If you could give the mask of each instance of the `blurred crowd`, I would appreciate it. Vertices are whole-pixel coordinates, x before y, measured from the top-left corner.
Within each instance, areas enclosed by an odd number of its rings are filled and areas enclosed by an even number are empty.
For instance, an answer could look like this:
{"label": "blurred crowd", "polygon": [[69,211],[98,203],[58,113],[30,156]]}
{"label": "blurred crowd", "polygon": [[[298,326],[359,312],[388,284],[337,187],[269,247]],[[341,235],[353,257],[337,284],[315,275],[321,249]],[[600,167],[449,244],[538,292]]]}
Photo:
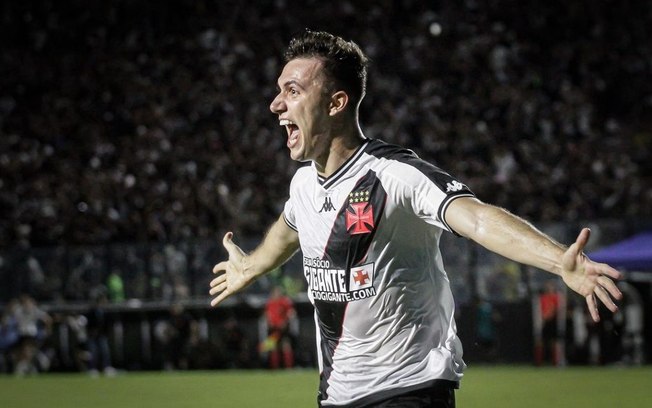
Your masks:
{"label": "blurred crowd", "polygon": [[250,5],[237,1],[140,2],[26,1],[4,3],[0,12],[0,248],[49,246],[54,244],[95,245],[118,242],[169,242],[218,237],[228,228],[239,234],[258,236],[281,209],[296,165],[287,156],[284,133],[268,110],[282,62],[281,53],[292,35],[306,27],[330,30],[358,42],[372,58],[368,94],[362,105],[361,119],[366,136],[406,145],[466,182],[481,198],[536,221],[652,217],[651,163],[652,45],[649,41],[652,14],[646,2],[553,1],[549,2],[493,0],[437,3],[416,1],[302,2],[267,0]]}
{"label": "blurred crowd", "polygon": [[10,300],[3,309],[0,318],[0,373],[12,372],[18,375],[26,375],[49,370],[53,353],[50,342],[53,321],[50,315],[41,309],[33,298],[27,295],[21,295],[20,297]]}
{"label": "blurred crowd", "polygon": [[[643,1],[521,1],[511,0],[431,2],[412,0],[351,1],[265,0],[256,2],[193,0],[159,2],[117,0],[108,2],[27,0],[0,4],[0,300],[5,302],[0,323],[0,370],[27,374],[63,364],[60,350],[52,345],[52,324],[65,327],[75,339],[66,366],[91,372],[113,372],[106,341],[108,322],[101,306],[106,300],[119,304],[129,299],[155,299],[174,303],[206,291],[206,272],[215,261],[221,235],[229,228],[239,237],[258,237],[283,208],[290,179],[298,165],[288,158],[285,133],[268,109],[282,65],[282,53],[291,37],[305,28],[324,29],[356,41],[372,57],[368,91],[360,109],[364,135],[404,145],[466,182],[479,197],[537,222],[607,219],[652,219],[652,32],[652,6]],[[223,322],[221,346],[206,344],[206,330],[200,320],[175,307],[153,327],[154,341],[163,357],[159,368],[189,368],[202,366],[251,367],[256,351],[234,317]],[[37,305],[40,300],[88,302],[89,309],[73,316],[50,315]],[[212,355],[217,346],[230,360],[193,359],[195,355]],[[300,285],[293,280],[286,285],[296,291]]]}
{"label": "blurred crowd", "polygon": [[[10,300],[0,312],[0,374],[26,376],[51,371],[69,371],[84,372],[93,377],[117,375],[122,370],[160,369],[168,371],[177,370],[231,368],[290,368],[295,366],[295,353],[298,324],[292,301],[277,288],[274,295],[267,299],[264,311],[238,309],[240,316],[235,316],[234,311],[225,312],[210,324],[203,306],[190,308],[178,302],[171,302],[167,308],[161,304],[135,314],[133,310],[110,303],[106,291],[96,291],[88,305],[66,309],[49,309],[29,295],[21,295]],[[312,360],[301,358],[299,364],[313,364]],[[256,319],[260,328],[256,333]]]}

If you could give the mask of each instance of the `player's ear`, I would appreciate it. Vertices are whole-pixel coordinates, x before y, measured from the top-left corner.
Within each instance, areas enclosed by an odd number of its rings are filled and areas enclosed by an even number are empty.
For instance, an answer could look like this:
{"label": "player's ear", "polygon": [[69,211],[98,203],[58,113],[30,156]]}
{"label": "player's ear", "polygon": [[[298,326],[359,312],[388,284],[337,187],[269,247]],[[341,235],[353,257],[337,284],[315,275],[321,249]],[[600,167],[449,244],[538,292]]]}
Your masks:
{"label": "player's ear", "polygon": [[332,116],[337,114],[343,111],[348,104],[349,98],[348,94],[344,91],[341,90],[336,92],[331,95],[331,99],[329,107],[329,114]]}

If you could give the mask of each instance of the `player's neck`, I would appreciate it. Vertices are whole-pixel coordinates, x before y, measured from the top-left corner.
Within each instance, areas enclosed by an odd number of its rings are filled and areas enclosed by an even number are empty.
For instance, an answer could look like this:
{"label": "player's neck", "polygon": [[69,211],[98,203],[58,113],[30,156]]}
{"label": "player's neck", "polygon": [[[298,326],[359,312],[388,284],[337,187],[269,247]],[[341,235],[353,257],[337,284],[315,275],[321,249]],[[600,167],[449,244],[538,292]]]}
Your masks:
{"label": "player's neck", "polygon": [[344,135],[335,137],[333,138],[327,155],[319,160],[315,161],[316,168],[320,176],[327,178],[338,170],[356,151],[364,142],[366,140],[360,128],[356,125],[356,129],[352,132],[345,133]]}

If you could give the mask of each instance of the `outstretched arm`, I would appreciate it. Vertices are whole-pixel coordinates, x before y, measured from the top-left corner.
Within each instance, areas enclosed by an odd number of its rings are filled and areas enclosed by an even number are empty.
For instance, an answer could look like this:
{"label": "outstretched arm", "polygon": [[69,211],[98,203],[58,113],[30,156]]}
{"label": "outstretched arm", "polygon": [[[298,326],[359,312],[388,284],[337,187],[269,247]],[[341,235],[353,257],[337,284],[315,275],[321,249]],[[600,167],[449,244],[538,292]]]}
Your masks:
{"label": "outstretched arm", "polygon": [[210,295],[214,297],[211,302],[211,306],[215,306],[231,295],[245,288],[260,276],[283,264],[298,250],[299,244],[298,233],[286,225],[282,214],[277,221],[271,226],[262,242],[251,254],[247,254],[232,241],[233,233],[227,232],[223,239],[223,244],[228,253],[229,259],[215,265],[212,272],[218,276],[210,282]]}
{"label": "outstretched arm", "polygon": [[619,299],[623,296],[612,279],[621,279],[621,274],[609,265],[595,262],[589,259],[583,252],[584,247],[588,241],[590,233],[588,228],[583,229],[570,247],[565,247],[540,231],[526,221],[500,208],[486,204],[474,198],[464,197],[453,200],[445,214],[447,224],[459,234],[472,240],[495,253],[521,263],[527,264],[560,276],[571,289],[585,297],[590,313],[594,321],[599,321],[598,307],[596,297],[613,313],[619,309],[612,300]]}

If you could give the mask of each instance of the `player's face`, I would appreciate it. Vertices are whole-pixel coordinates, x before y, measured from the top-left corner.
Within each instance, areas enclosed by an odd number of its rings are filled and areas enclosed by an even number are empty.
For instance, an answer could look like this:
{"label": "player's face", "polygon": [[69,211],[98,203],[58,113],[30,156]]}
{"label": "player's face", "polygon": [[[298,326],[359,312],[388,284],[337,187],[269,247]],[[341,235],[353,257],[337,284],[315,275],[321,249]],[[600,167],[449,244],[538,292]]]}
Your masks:
{"label": "player's face", "polygon": [[330,117],[329,112],[330,98],[325,87],[325,79],[322,69],[322,62],[315,58],[302,58],[289,61],[285,66],[278,80],[279,93],[271,103],[270,110],[279,116],[279,124],[285,127],[287,132],[287,146],[290,151],[290,155],[293,160],[302,161],[313,160],[320,164],[324,163],[329,152],[330,132]]}

